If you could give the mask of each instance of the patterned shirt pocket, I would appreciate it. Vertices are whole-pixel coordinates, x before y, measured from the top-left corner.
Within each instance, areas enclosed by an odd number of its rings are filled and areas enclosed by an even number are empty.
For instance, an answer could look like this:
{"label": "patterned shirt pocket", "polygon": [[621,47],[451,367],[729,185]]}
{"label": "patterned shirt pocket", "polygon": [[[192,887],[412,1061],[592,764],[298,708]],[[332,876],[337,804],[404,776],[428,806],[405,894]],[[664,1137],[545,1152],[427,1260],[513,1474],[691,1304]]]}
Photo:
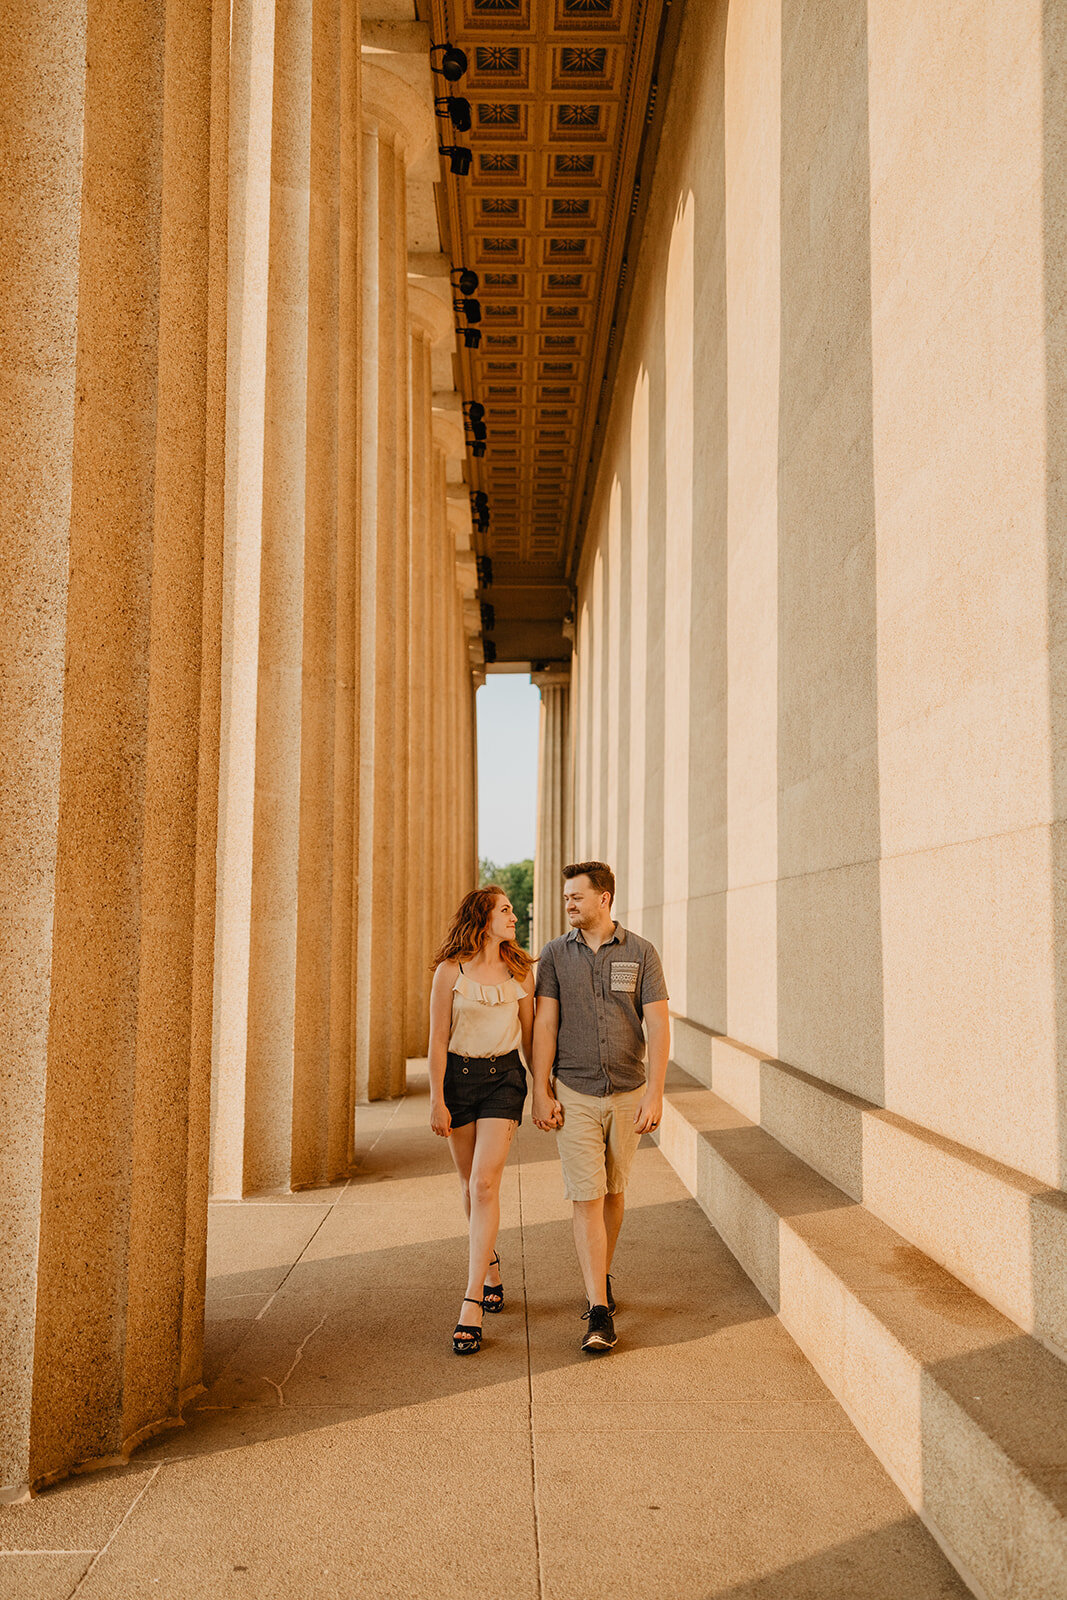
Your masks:
{"label": "patterned shirt pocket", "polygon": [[610,965],[610,987],[612,991],[632,994],[636,993],[640,967],[639,962],[612,961]]}

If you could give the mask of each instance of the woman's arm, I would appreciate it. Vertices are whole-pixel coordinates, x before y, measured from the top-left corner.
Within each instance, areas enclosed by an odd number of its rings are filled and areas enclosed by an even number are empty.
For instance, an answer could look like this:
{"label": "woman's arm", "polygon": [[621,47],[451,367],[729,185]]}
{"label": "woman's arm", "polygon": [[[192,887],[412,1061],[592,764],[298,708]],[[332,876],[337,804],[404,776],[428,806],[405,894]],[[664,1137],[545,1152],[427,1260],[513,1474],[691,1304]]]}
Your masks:
{"label": "woman's arm", "polygon": [[430,1119],[432,1131],[445,1137],[451,1132],[451,1118],[444,1100],[444,1081],[452,1014],[452,992],[459,965],[450,961],[440,963],[435,971],[431,989],[429,1047]]}
{"label": "woman's arm", "polygon": [[532,979],[530,979],[530,993],[519,1001],[519,1018],[521,1033],[521,1043],[523,1057],[528,1068],[532,1069],[532,1043],[534,1016],[534,1005]]}

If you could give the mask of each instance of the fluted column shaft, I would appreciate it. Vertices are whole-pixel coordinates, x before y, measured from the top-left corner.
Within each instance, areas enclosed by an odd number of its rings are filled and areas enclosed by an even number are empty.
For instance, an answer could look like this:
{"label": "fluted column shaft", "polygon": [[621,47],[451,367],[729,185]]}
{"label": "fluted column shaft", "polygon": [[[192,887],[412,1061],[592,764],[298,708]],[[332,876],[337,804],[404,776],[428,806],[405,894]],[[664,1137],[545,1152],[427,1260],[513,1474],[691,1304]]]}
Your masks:
{"label": "fluted column shaft", "polygon": [[202,769],[212,767],[211,697],[202,693],[202,648],[217,611],[212,535],[206,536],[210,217],[211,4],[160,3],[133,8],[95,7],[60,24],[28,3],[6,18],[4,140],[19,211],[3,219],[1,337],[11,421],[0,432],[5,504],[2,663],[6,750],[3,850],[18,910],[0,961],[5,1027],[0,1076],[8,1117],[1,1329],[5,1403],[0,1435],[3,1498],[130,1447],[176,1417],[184,1383],[199,1378],[196,1340],[183,1344],[186,1284],[202,1274],[202,1187],[190,1202],[190,1155],[200,1148],[203,1103],[199,981],[209,883],[196,858],[212,819],[200,808]]}
{"label": "fluted column shaft", "polygon": [[570,784],[569,683],[566,674],[542,673],[533,676],[541,691],[541,710],[539,744],[537,837],[535,850],[533,943],[535,952],[540,950],[544,943],[564,932],[562,869],[569,857],[568,801]]}
{"label": "fluted column shaft", "polygon": [[438,518],[444,513],[444,474],[434,440],[432,348],[453,340],[453,321],[448,301],[414,278],[408,293],[411,322],[411,607],[409,621],[409,656],[411,668],[408,751],[407,920],[409,935],[406,989],[407,1055],[424,1055],[428,1045],[428,1011],[431,959],[440,936],[433,893],[433,823],[431,799],[441,779],[434,752],[434,715],[435,679],[441,670],[433,636],[441,604],[434,555]]}
{"label": "fluted column shaft", "polygon": [[362,145],[364,206],[363,298],[364,312],[363,371],[364,421],[362,491],[360,792],[359,915],[357,938],[357,1095],[364,1100],[390,1094],[393,1080],[394,947],[391,941],[395,860],[395,774],[394,727],[396,603],[394,373],[390,364],[395,337],[392,286],[395,159],[392,146],[381,138],[377,124],[365,124]]}
{"label": "fluted column shaft", "polygon": [[213,1183],[216,1193],[234,1195],[322,1183],[347,1171],[352,1145],[352,1050],[356,572],[358,553],[358,186],[359,24],[340,0],[242,0],[234,12],[231,147],[225,638],[219,908],[216,954],[216,1048]]}
{"label": "fluted column shaft", "polygon": [[435,418],[433,461],[433,500],[429,522],[429,586],[433,601],[428,614],[427,639],[429,649],[427,759],[431,781],[426,803],[426,895],[429,911],[431,957],[443,938],[450,911],[444,879],[444,838],[446,801],[443,782],[444,742],[442,721],[443,689],[442,643],[444,635],[445,586],[444,543],[447,516],[445,496],[446,462],[444,451],[436,442],[436,422]]}
{"label": "fluted column shaft", "polygon": [[363,69],[363,275],[363,422],[361,615],[360,856],[357,938],[356,1083],[359,1099],[377,1098],[403,1092],[406,1073],[405,991],[407,982],[405,898],[407,841],[408,634],[411,538],[408,498],[408,426],[409,334],[407,305],[406,165],[433,134],[431,113],[408,83],[370,61]]}
{"label": "fluted column shaft", "polygon": [[431,331],[413,308],[411,342],[411,489],[412,567],[409,623],[410,711],[408,734],[408,776],[406,918],[408,930],[406,990],[406,1054],[411,1057],[425,1054],[427,1046],[429,923],[426,913],[424,885],[428,864],[424,835],[426,799],[434,779],[428,759],[430,677],[433,665],[428,650],[427,626],[434,599],[431,587],[431,511],[432,479],[431,408],[432,402]]}
{"label": "fluted column shaft", "polygon": [[342,1176],[348,1170],[352,1116],[351,1071],[351,902],[353,882],[354,710],[352,695],[355,630],[353,462],[341,453],[356,444],[351,409],[359,388],[349,343],[359,335],[352,280],[356,265],[353,232],[358,142],[358,18],[338,0],[314,0],[311,39],[310,184],[307,388],[307,448],[305,510],[299,855],[296,896],[296,945],[291,1184],[301,1188]]}
{"label": "fluted column shaft", "polygon": [[260,572],[256,771],[254,791],[243,1186],[246,1192],[289,1187],[291,1165],[297,942],[296,919],[300,846],[305,513],[311,97],[311,0],[276,0]]}
{"label": "fluted column shaft", "polygon": [[337,534],[336,607],[337,626],[334,772],[334,856],[332,932],[328,1176],[348,1170],[354,1160],[356,1080],[356,1020],[359,802],[360,628],[362,404],[361,397],[362,308],[360,274],[362,254],[360,9],[340,2],[340,115],[339,192]]}
{"label": "fluted column shaft", "polygon": [[9,10],[5,93],[0,99],[0,119],[10,187],[0,191],[0,243],[6,403],[0,411],[0,674],[6,753],[0,796],[0,865],[7,890],[0,985],[4,1027],[0,1042],[0,1094],[7,1128],[21,1132],[0,1142],[0,1174],[5,1198],[0,1269],[0,1338],[7,1401],[0,1419],[0,1484],[16,1486],[29,1480],[35,1313],[34,1281],[42,1200],[43,1152],[52,957],[52,917],[58,828],[78,302],[78,254],[85,46],[84,16],[69,13],[65,30],[55,28],[43,4],[25,3]]}
{"label": "fluted column shaft", "polygon": [[410,870],[408,843],[410,777],[408,764],[410,649],[410,621],[413,529],[410,502],[410,327],[408,313],[406,143],[396,139],[393,145],[392,277],[390,291],[393,301],[392,349],[394,404],[394,509],[390,531],[395,561],[395,626],[393,636],[393,792],[394,886],[391,939],[393,954],[393,1004],[391,1008],[387,1092],[392,1096],[405,1092],[409,1023],[412,1001],[408,993],[408,945],[414,936],[405,914],[397,915],[398,908],[404,905]]}

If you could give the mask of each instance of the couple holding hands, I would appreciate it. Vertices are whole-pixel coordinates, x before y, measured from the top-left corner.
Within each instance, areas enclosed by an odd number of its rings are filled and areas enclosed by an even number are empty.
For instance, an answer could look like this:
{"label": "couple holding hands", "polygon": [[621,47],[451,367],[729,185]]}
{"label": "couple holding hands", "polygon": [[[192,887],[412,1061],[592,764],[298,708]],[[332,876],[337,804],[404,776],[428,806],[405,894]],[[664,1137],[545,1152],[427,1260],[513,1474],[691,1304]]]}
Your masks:
{"label": "couple holding hands", "polygon": [[609,866],[594,860],[564,867],[564,902],[570,932],[543,946],[534,983],[532,959],[515,942],[516,916],[505,892],[493,884],[466,895],[437,954],[431,994],[429,1064],[432,1130],[448,1140],[462,1186],[470,1238],[468,1282],[452,1344],[456,1354],[476,1353],[481,1347],[483,1311],[500,1312],[504,1302],[497,1242],[501,1176],[528,1092],[525,1058],[533,1077],[533,1121],[543,1132],[556,1131],[566,1194],[573,1204],[574,1239],[588,1301],[582,1351],[604,1354],[616,1344],[610,1268],[623,1217],[627,1178],[640,1135],[659,1127],[669,1049],[668,998],[659,957],[653,945],[612,921],[615,878]]}

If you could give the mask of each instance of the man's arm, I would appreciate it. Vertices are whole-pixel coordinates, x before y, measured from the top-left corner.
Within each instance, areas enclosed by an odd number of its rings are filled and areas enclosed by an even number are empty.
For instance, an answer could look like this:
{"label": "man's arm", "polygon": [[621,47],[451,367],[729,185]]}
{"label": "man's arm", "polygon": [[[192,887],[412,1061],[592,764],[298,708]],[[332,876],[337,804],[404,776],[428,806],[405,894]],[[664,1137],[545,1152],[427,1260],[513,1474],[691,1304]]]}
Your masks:
{"label": "man's arm", "polygon": [[670,1047],[669,1001],[663,1000],[645,1004],[643,1010],[648,1042],[647,1081],[645,1093],[635,1113],[635,1128],[638,1133],[645,1133],[658,1126],[662,1116],[663,1094]]}
{"label": "man's arm", "polygon": [[543,995],[538,998],[534,1018],[532,1058],[533,1092],[532,1119],[544,1131],[562,1124],[562,1107],[551,1093],[550,1080],[556,1054],[560,1009],[558,999]]}

